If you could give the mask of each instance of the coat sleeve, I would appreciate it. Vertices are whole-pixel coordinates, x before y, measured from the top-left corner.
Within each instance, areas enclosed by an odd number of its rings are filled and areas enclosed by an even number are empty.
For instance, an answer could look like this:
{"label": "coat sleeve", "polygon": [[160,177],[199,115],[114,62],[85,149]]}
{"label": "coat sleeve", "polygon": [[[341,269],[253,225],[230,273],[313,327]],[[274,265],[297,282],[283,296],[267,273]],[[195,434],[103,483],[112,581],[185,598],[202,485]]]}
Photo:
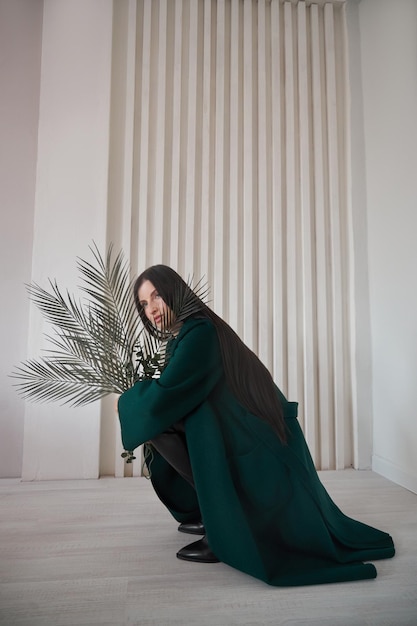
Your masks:
{"label": "coat sleeve", "polygon": [[159,379],[140,381],[120,396],[118,406],[123,446],[127,450],[132,450],[164,431],[178,421],[192,413],[205,401],[223,375],[221,355],[215,328],[209,320],[199,320],[190,324],[185,324],[176,340],[177,344],[166,368]]}

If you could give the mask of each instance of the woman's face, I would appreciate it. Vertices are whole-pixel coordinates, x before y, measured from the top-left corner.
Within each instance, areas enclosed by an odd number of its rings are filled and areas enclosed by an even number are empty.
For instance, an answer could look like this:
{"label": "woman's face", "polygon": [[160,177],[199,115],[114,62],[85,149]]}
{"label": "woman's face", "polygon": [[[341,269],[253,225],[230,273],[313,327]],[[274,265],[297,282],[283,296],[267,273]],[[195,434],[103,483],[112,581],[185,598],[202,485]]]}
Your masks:
{"label": "woman's face", "polygon": [[146,316],[154,326],[160,330],[168,327],[171,325],[170,314],[171,312],[169,308],[158,293],[154,285],[149,280],[145,280],[139,288],[138,293],[139,302]]}

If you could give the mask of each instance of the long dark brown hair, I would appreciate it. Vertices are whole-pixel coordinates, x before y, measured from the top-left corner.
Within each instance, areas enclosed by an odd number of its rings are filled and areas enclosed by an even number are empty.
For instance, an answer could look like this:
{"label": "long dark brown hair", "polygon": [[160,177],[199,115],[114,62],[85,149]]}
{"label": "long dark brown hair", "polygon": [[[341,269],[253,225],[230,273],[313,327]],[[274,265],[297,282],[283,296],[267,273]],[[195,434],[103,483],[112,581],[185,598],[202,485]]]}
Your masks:
{"label": "long dark brown hair", "polygon": [[286,430],[282,408],[274,382],[270,373],[253,351],[248,348],[228,324],[207,306],[181,277],[178,273],[168,266],[160,264],[150,267],[140,274],[134,284],[134,300],[140,316],[147,331],[153,336],[160,337],[160,332],[152,324],[146,316],[144,309],[139,300],[138,290],[144,281],[149,280],[155,287],[159,295],[174,314],[181,321],[188,317],[209,318],[216,329],[220,346],[226,381],[230,389],[240,403],[251,413],[264,420],[272,426],[282,443],[286,443]]}

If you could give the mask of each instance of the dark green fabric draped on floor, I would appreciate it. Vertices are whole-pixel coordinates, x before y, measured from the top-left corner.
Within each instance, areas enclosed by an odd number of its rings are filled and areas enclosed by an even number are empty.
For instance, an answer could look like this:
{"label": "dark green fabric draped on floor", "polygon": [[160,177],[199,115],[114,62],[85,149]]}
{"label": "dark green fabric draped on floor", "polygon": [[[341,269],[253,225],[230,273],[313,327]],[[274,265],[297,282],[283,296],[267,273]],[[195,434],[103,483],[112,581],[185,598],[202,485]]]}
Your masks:
{"label": "dark green fabric draped on floor", "polygon": [[284,586],[316,584],[374,578],[377,572],[373,564],[363,562],[394,556],[393,542],[388,534],[345,516],[331,499],[319,479],[297,419],[297,404],[286,400],[278,389],[289,433],[286,446],[281,443],[268,424],[249,413],[236,400],[226,387],[216,330],[209,320],[195,319],[186,322],[170,346],[171,358],[160,378],[139,382],[119,398],[119,412],[123,444],[126,450],[133,450],[185,417],[185,430],[196,491],[155,451],[151,469],[153,486],[160,499],[179,522],[196,520],[201,514],[211,549],[221,561],[273,585]]}

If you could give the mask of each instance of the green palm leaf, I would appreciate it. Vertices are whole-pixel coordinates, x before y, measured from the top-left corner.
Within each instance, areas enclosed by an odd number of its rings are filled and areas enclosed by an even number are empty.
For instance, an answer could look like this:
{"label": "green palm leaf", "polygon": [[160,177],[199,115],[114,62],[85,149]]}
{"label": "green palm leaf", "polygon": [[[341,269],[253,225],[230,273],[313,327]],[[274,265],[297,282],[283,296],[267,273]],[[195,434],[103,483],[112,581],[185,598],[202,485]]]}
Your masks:
{"label": "green palm leaf", "polygon": [[71,404],[71,406],[82,406],[95,401],[116,390],[112,381],[108,381],[107,385],[102,375],[98,375],[94,368],[90,369],[86,363],[72,362],[70,358],[60,357],[59,359],[47,358],[39,361],[31,360],[26,361],[22,367],[17,367],[15,376],[22,379],[18,386],[21,395],[34,401],[43,402],[64,400],[63,404]]}
{"label": "green palm leaf", "polygon": [[[111,244],[104,260],[95,244],[90,249],[93,255],[93,262],[78,258],[77,264],[81,277],[82,300],[76,300],[67,290],[64,296],[55,281],[49,280],[50,292],[34,283],[27,286],[29,296],[53,328],[55,334],[45,336],[51,347],[45,351],[45,356],[38,360],[30,359],[20,364],[11,375],[19,381],[15,385],[22,397],[38,402],[61,401],[72,406],[82,406],[93,402],[111,393],[122,393],[131,387],[138,379],[158,376],[166,364],[164,344],[170,336],[170,332],[163,332],[156,338],[146,333],[134,303],[129,265],[120,251],[114,259]],[[201,300],[206,298],[208,290],[201,280],[193,290],[189,286],[174,295],[173,310],[179,322],[202,308]]]}
{"label": "green palm leaf", "polygon": [[55,335],[46,337],[52,347],[46,351],[45,357],[39,360],[30,359],[20,365],[11,376],[19,380],[16,386],[23,397],[35,401],[56,401],[61,400],[74,406],[84,405],[95,401],[110,393],[121,393],[131,387],[137,378],[139,365],[136,358],[136,351],[143,329],[132,298],[132,282],[130,278],[130,269],[121,252],[113,259],[111,245],[104,261],[96,246],[92,250],[95,264],[79,259],[78,264],[82,281],[81,290],[85,295],[83,302],[77,301],[67,290],[64,297],[55,280],[50,282],[50,292],[35,283],[28,285],[29,296],[55,331]]}

